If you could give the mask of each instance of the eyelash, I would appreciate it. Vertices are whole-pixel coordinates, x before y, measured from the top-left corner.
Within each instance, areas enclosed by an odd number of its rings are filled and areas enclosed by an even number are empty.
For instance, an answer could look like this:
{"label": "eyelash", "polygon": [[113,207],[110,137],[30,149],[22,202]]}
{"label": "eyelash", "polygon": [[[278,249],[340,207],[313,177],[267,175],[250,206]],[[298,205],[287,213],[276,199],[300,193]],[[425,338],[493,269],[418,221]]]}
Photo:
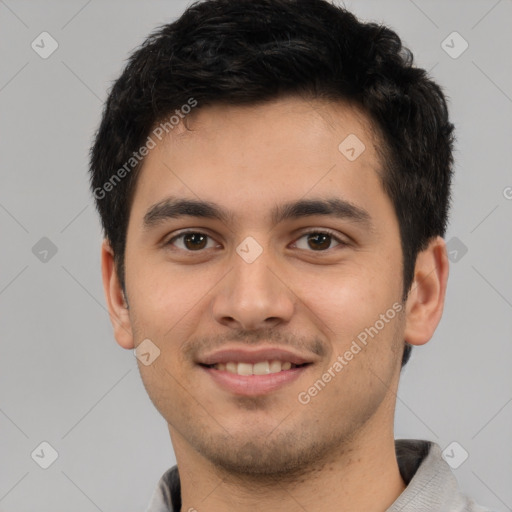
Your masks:
{"label": "eyelash", "polygon": [[[294,243],[295,243],[302,238],[308,235],[313,234],[329,235],[334,241],[338,242],[337,246],[324,250],[319,250],[317,251],[311,250],[307,252],[321,253],[325,253],[339,246],[347,246],[348,243],[339,238],[336,233],[328,229],[324,229],[318,230],[312,230],[304,232],[296,239]],[[200,231],[191,230],[187,230],[173,237],[163,244],[166,246],[172,246],[175,241],[189,234],[194,234],[203,235],[211,239],[214,239],[209,235]],[[205,251],[207,249],[202,249],[194,251],[192,250],[178,248],[181,250],[190,253],[200,253]]]}

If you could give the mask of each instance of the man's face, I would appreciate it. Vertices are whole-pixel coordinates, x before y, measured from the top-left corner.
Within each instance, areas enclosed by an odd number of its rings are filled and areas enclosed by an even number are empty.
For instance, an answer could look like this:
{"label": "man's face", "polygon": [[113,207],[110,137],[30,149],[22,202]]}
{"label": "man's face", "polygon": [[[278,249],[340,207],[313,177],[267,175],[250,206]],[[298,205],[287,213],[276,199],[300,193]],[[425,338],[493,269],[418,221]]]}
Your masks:
{"label": "man's face", "polygon": [[[204,107],[188,119],[190,131],[178,127],[149,152],[139,178],[130,215],[125,256],[127,298],[135,347],[148,338],[161,352],[151,365],[139,364],[142,379],[152,401],[168,423],[176,452],[191,448],[211,462],[230,471],[257,474],[285,473],[325,456],[384,427],[383,418],[391,424],[403,342],[404,314],[399,312],[402,292],[402,256],[398,223],[390,200],[383,190],[377,174],[381,167],[367,118],[348,106],[288,98],[261,106],[241,107]],[[190,215],[168,216],[154,206],[166,201],[185,200],[207,202],[228,213],[224,219],[208,218],[189,208]],[[315,208],[284,208],[299,201],[315,201],[333,206],[335,199],[340,207],[325,215]],[[229,361],[242,364],[228,367],[239,373],[264,372],[263,376],[233,374],[223,367],[207,367],[202,364]],[[308,365],[287,369],[286,359],[297,358]],[[269,347],[281,349],[287,353],[262,353]],[[282,371],[272,359],[285,363]],[[219,355],[226,348],[234,352]]]}

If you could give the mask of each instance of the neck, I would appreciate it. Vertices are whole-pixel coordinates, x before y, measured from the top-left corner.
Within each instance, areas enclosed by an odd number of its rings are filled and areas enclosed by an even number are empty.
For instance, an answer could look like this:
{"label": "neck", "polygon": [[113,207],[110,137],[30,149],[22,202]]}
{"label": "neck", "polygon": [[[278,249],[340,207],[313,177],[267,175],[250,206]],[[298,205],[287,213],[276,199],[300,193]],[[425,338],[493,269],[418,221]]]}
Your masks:
{"label": "neck", "polygon": [[383,433],[381,424],[378,436],[371,435],[367,428],[361,429],[358,438],[353,440],[350,446],[345,446],[342,453],[332,454],[330,460],[326,460],[312,468],[306,468],[300,477],[283,479],[263,480],[251,475],[235,475],[224,472],[212,464],[190,447],[176,431],[170,430],[180,474],[182,505],[181,511],[216,512],[255,512],[273,510],[285,512],[320,512],[345,512],[362,509],[368,512],[385,512],[406,488],[400,474],[395,454],[393,428]]}

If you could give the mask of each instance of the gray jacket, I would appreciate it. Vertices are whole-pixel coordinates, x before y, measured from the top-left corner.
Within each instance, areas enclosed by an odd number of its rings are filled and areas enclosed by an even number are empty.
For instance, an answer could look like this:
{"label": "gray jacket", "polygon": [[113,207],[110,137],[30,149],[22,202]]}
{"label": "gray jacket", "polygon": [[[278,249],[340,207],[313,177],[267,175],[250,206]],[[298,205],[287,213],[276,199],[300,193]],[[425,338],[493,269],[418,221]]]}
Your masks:
{"label": "gray jacket", "polygon": [[[450,467],[442,457],[439,445],[429,441],[400,439],[395,441],[395,447],[400,473],[407,487],[386,512],[491,512],[490,509],[479,506],[470,498],[461,493],[456,479],[452,472]],[[145,512],[181,512],[180,482],[177,466],[172,466],[161,478],[155,490],[149,505]]]}

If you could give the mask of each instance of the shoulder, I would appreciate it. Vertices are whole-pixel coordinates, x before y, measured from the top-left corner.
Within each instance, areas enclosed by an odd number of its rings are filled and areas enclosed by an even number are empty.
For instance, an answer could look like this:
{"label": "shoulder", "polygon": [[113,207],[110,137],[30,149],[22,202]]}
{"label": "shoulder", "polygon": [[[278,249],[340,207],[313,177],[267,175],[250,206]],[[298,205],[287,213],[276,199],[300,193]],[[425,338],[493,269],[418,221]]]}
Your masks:
{"label": "shoulder", "polygon": [[431,441],[408,439],[395,440],[395,448],[397,461],[401,475],[407,487],[388,510],[387,512],[409,511],[450,512],[493,512],[489,509],[478,505],[474,500],[462,493],[450,466],[444,459],[439,445]]}
{"label": "shoulder", "polygon": [[179,512],[181,508],[181,498],[179,474],[177,464],[165,472],[160,479],[154,491],[149,504],[145,511],[146,512]]}

